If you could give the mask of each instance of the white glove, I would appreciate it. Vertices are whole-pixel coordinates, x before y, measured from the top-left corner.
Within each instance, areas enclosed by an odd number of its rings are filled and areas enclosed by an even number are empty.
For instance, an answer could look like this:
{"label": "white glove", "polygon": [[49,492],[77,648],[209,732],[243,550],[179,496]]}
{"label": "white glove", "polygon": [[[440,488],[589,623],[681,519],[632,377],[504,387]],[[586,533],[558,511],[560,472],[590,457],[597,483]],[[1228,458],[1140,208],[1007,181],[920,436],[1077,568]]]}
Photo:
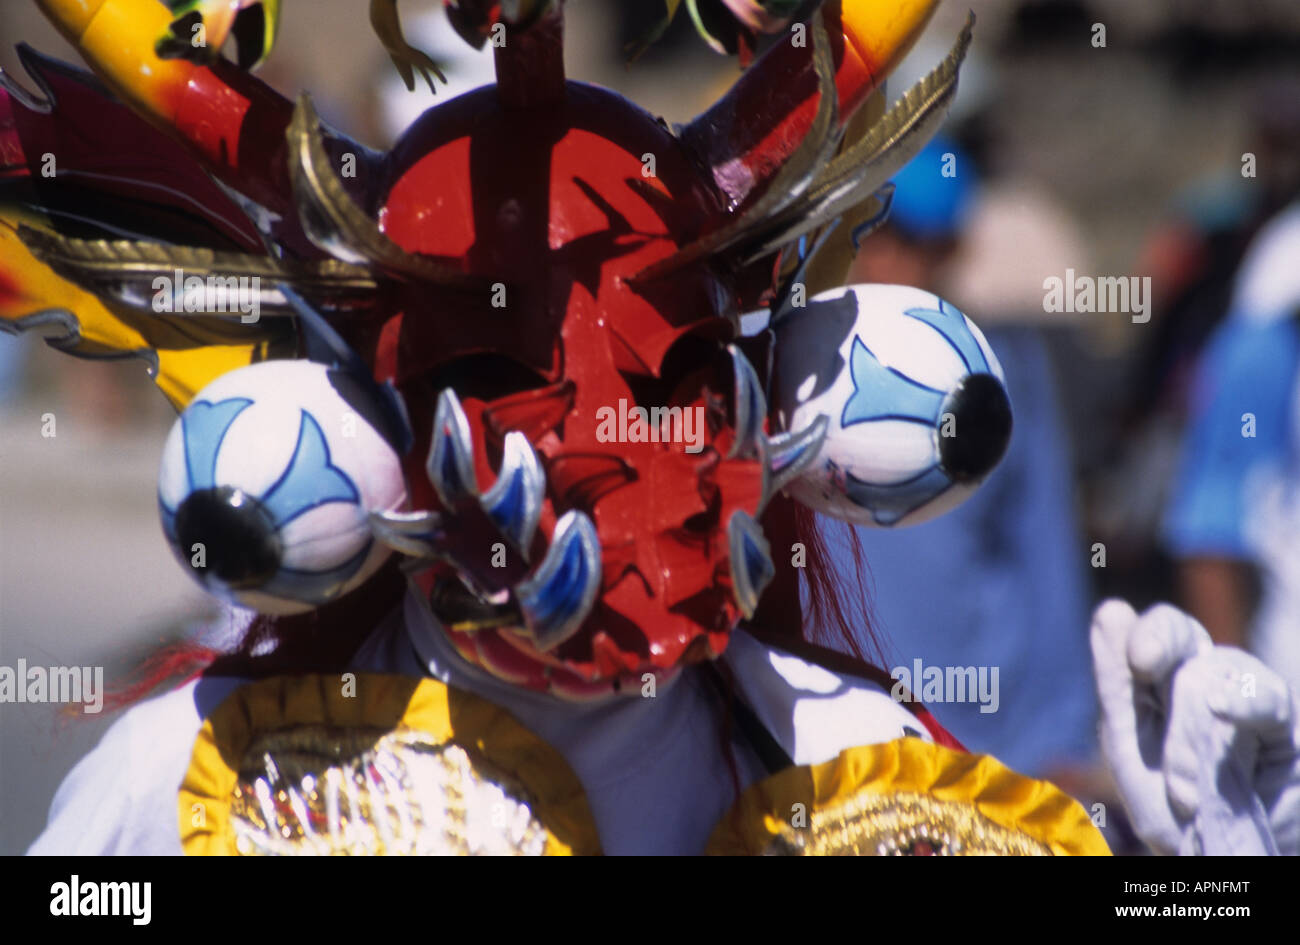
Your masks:
{"label": "white glove", "polygon": [[1091,640],[1101,713],[1100,743],[1138,835],[1158,853],[1251,854],[1300,854],[1300,717],[1296,698],[1279,676],[1244,650],[1214,645],[1202,625],[1170,605],[1156,605],[1140,617],[1124,602],[1110,599],[1099,606],[1093,617]]}

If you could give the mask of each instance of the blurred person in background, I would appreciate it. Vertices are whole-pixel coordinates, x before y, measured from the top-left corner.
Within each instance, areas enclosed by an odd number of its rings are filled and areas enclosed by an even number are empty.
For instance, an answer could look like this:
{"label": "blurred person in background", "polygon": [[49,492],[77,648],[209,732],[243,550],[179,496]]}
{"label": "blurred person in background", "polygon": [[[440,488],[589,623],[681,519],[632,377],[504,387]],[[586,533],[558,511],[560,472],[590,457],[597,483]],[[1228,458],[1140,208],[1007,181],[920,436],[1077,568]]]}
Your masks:
{"label": "blurred person in background", "polygon": [[1247,647],[1293,684],[1300,684],[1300,206],[1297,202],[1266,225],[1251,244],[1235,280],[1228,314],[1208,343],[1193,385],[1190,425],[1175,491],[1165,522],[1165,541],[1178,563],[1183,605],[1206,626],[1216,642]]}
{"label": "blurred person in background", "polygon": [[[994,184],[977,189],[975,164],[956,144],[939,136],[896,176],[893,206],[887,223],[863,242],[848,281],[907,284],[937,292],[959,293],[1004,367],[1014,414],[1014,430],[1004,461],[967,503],[935,521],[897,529],[857,528],[873,579],[872,600],[879,629],[889,636],[903,665],[998,667],[1001,690],[999,709],[991,714],[972,702],[932,707],[954,734],[1034,774],[1060,776],[1065,768],[1091,765],[1095,758],[1096,701],[1088,669],[1088,595],[1070,471],[1069,451],[1049,357],[1038,326],[1046,319],[1043,302],[1042,274],[1086,265],[1070,221],[1049,199],[1027,185]],[[840,573],[852,573],[845,557]]]}
{"label": "blurred person in background", "polygon": [[1121,590],[1146,601],[1180,596],[1183,568],[1171,566],[1170,547],[1161,539],[1161,512],[1170,502],[1191,411],[1205,407],[1192,402],[1197,366],[1209,340],[1232,306],[1238,270],[1248,247],[1264,225],[1300,193],[1300,82],[1273,78],[1248,97],[1247,135],[1242,139],[1242,163],[1222,167],[1178,192],[1168,216],[1147,236],[1136,270],[1151,276],[1154,294],[1151,324],[1136,336],[1141,340],[1129,370],[1127,405],[1123,410],[1096,503],[1097,531],[1110,547],[1128,582]]}
{"label": "blurred person in background", "polygon": [[1137,271],[1151,274],[1156,293],[1153,331],[1144,335],[1146,341],[1138,355],[1134,409],[1139,415],[1171,406],[1185,411],[1187,391],[1200,350],[1229,309],[1236,274],[1249,244],[1262,227],[1300,194],[1300,82],[1272,79],[1248,100],[1248,130],[1242,147],[1243,165],[1225,167],[1183,189],[1174,201],[1173,213],[1148,236]]}

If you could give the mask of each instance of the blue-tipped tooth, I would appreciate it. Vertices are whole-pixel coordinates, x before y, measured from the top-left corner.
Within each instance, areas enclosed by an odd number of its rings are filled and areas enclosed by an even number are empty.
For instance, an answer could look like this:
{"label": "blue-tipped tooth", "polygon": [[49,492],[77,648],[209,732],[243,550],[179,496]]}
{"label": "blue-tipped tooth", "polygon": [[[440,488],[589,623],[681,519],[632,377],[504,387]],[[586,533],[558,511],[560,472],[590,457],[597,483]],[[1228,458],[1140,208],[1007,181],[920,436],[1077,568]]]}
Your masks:
{"label": "blue-tipped tooth", "polygon": [[743,615],[747,618],[752,618],[764,588],[775,575],[775,568],[770,555],[770,547],[759,524],[747,513],[742,510],[735,510],[728,524],[728,532],[733,593]]}
{"label": "blue-tipped tooth", "polygon": [[750,458],[758,456],[761,449],[760,440],[763,435],[767,409],[766,399],[756,371],[742,351],[736,345],[729,345],[727,349],[732,358],[734,382],[734,407],[735,439],[728,453],[728,458]]}
{"label": "blue-tipped tooth", "polygon": [[496,482],[482,497],[481,502],[485,512],[501,531],[527,559],[528,549],[539,523],[545,491],[545,474],[538,456],[524,434],[515,431],[507,434],[503,446],[503,458]]}
{"label": "blue-tipped tooth", "polygon": [[479,493],[473,459],[473,447],[468,420],[454,392],[449,388],[443,390],[439,395],[435,412],[431,449],[426,468],[431,482],[444,506],[450,509],[463,499],[477,497]]}
{"label": "blue-tipped tooth", "polygon": [[774,494],[781,490],[806,469],[816,460],[829,428],[829,418],[820,414],[815,421],[803,429],[763,438],[761,453],[763,465],[762,494],[758,510],[759,515]]}
{"label": "blue-tipped tooth", "polygon": [[416,558],[433,558],[441,522],[439,514],[427,511],[413,512],[372,512],[369,517],[371,531],[376,540],[398,552]]}
{"label": "blue-tipped tooth", "polygon": [[600,586],[601,576],[600,546],[594,524],[586,514],[576,510],[565,513],[558,521],[545,557],[531,577],[515,586],[515,596],[537,649],[545,652],[557,647],[577,631],[590,612]]}

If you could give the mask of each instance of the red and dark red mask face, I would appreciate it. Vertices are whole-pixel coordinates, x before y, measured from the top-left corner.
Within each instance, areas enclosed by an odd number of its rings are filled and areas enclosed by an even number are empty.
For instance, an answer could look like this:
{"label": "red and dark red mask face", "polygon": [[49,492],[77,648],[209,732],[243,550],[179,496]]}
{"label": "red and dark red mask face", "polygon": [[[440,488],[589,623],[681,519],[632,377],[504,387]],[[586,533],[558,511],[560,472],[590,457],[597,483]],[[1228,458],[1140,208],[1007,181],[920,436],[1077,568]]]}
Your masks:
{"label": "red and dark red mask face", "polygon": [[655,283],[634,284],[632,277],[718,224],[725,213],[711,181],[660,123],[613,93],[573,83],[560,103],[544,109],[510,110],[489,87],[425,114],[392,151],[393,177],[376,213],[385,235],[405,249],[482,277],[476,287],[430,287],[414,282],[396,294],[371,349],[377,375],[402,391],[417,438],[405,464],[413,508],[437,513],[437,528],[424,533],[437,563],[418,578],[461,651],[498,674],[525,685],[577,694],[653,673],[720,652],[742,609],[732,589],[728,525],[737,511],[757,516],[764,484],[758,451],[736,448],[733,360],[724,347],[736,333],[735,286],[703,262]]}

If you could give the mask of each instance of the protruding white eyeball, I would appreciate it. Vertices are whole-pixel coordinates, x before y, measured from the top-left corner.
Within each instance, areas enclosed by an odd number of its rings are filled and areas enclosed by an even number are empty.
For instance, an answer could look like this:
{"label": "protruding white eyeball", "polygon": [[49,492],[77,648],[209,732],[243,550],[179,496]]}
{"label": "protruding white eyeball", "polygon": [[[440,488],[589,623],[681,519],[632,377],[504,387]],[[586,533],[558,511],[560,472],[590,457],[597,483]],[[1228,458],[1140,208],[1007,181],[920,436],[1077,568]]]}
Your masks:
{"label": "protruding white eyeball", "polygon": [[890,526],[922,522],[951,509],[968,497],[1004,456],[1012,430],[1011,410],[1001,367],[979,329],[951,304],[930,293],[912,287],[870,284],[825,291],[792,311],[776,325],[773,395],[776,421],[782,430],[801,430],[823,413],[829,420],[828,432],[817,459],[786,488],[801,502],[840,519],[864,525]]}
{"label": "protruding white eyeball", "polygon": [[270,615],[302,612],[338,598],[373,574],[391,552],[371,538],[369,512],[398,510],[406,502],[406,489],[398,454],[366,417],[374,415],[361,387],[342,372],[310,361],[276,360],[249,366],[225,374],[199,392],[178,419],[165,444],[159,479],[159,502],[164,531],[178,559],[209,592]]}

